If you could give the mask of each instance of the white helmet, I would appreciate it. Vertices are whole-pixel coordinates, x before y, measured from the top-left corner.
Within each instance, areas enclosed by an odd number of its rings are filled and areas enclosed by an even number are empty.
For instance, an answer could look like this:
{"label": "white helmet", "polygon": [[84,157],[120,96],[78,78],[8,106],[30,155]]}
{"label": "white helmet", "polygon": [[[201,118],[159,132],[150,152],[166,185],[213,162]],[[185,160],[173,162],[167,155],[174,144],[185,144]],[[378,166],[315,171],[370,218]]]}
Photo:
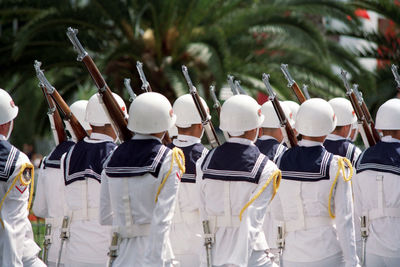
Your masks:
{"label": "white helmet", "polygon": [[298,132],[303,135],[313,137],[318,137],[327,135],[335,129],[337,120],[333,110],[330,104],[326,101],[322,99],[318,98],[313,98],[305,101],[300,107],[297,114],[297,118],[295,123],[295,127]]}
{"label": "white helmet", "polygon": [[168,130],[175,124],[176,120],[176,116],[173,112],[172,106],[166,97],[158,93],[152,92],[140,94],[132,103],[133,105],[130,106],[129,112],[128,129],[134,132],[142,134],[147,134],[158,133],[163,132]]}
{"label": "white helmet", "polygon": [[220,121],[220,129],[224,131],[228,131],[232,136],[237,136],[242,134],[246,131],[254,129],[260,127],[264,119],[264,115],[261,114],[260,106],[252,97],[245,95],[234,95],[225,101],[221,108]]}
{"label": "white helmet", "polygon": [[375,128],[381,130],[400,130],[400,99],[396,98],[394,98],[387,101],[379,107],[376,117],[376,123]]}
{"label": "white helmet", "polygon": [[[280,123],[277,115],[276,114],[275,110],[271,101],[266,101],[261,107],[261,111],[265,118],[261,126],[261,127],[268,128],[280,128]],[[281,102],[280,103],[283,111],[291,126],[293,126],[294,122],[292,118],[293,117],[292,113],[290,109],[285,103]]]}
{"label": "white helmet", "polygon": [[14,102],[9,94],[4,90],[0,88],[0,125],[6,123],[15,119],[18,113],[18,108],[19,107],[15,106]]}
{"label": "white helmet", "polygon": [[293,101],[287,100],[282,102],[287,106],[288,106],[292,113],[292,120],[295,121],[296,121],[297,114],[300,106],[299,104]]}
{"label": "white helmet", "polygon": [[177,137],[178,135],[178,130],[176,126],[174,124],[168,131],[168,133],[170,138]]}
{"label": "white helmet", "polygon": [[352,124],[356,122],[357,120],[355,113],[350,101],[344,98],[338,97],[339,98],[334,98],[328,101],[328,102],[332,107],[337,118],[337,126],[343,126]]}
{"label": "white helmet", "polygon": [[91,130],[91,128],[88,122],[85,121],[86,108],[88,103],[88,101],[86,100],[78,100],[71,105],[70,108],[71,111],[85,130]]}
{"label": "white helmet", "polygon": [[[103,102],[102,98],[99,93],[95,93],[89,100],[87,105],[85,119],[90,125],[97,126],[103,126],[106,124],[111,124],[110,118],[108,117],[104,107],[103,106]],[[118,95],[114,93],[112,93],[115,99],[123,112],[126,117],[127,115],[126,106],[122,98]]]}
{"label": "white helmet", "polygon": [[[189,94],[185,94],[176,99],[176,100],[173,105],[173,110],[175,115],[177,116],[176,123],[175,123],[177,127],[186,128],[190,127],[193,124],[199,124],[201,123],[201,119],[198,111],[196,107],[193,99],[191,95]],[[203,98],[200,97],[202,103],[208,114],[209,116],[209,109],[206,103]]]}

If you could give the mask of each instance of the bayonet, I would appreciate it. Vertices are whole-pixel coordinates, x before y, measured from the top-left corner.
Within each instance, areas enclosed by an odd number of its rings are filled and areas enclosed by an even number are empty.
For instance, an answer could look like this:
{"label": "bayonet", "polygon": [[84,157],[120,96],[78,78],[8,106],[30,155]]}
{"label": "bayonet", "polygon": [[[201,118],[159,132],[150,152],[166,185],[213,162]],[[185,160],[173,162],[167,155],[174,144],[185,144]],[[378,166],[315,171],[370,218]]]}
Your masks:
{"label": "bayonet", "polygon": [[400,89],[400,76],[398,72],[398,67],[394,64],[392,64],[391,69],[394,76],[395,80],[397,84],[397,88]]}
{"label": "bayonet", "polygon": [[78,29],[73,29],[72,27],[68,27],[67,31],[67,35],[73,45],[74,48],[78,54],[77,59],[77,61],[82,61],[88,54],[81,44],[77,37],[78,31],[79,33]]}
{"label": "bayonet", "polygon": [[308,89],[308,85],[304,84],[303,83],[302,89],[306,98],[306,99],[310,99],[310,97]]}
{"label": "bayonet", "polygon": [[281,69],[285,77],[288,82],[287,88],[288,87],[292,87],[295,82],[295,81],[292,77],[288,70],[288,64],[283,64],[282,62],[281,67]]}
{"label": "bayonet", "polygon": [[40,82],[40,85],[46,88],[48,94],[52,94],[53,93],[55,89],[50,83],[45,76],[43,72],[44,71],[39,68],[41,67],[42,63],[36,60],[35,59],[34,66],[34,67],[36,71],[36,75]]}
{"label": "bayonet", "polygon": [[134,92],[130,84],[131,80],[132,79],[126,78],[124,80],[125,89],[126,88],[130,96],[130,97],[129,101],[132,102],[133,102],[133,101],[137,96]]}
{"label": "bayonet", "polygon": [[271,102],[274,108],[276,114],[279,120],[280,124],[281,131],[285,142],[288,146],[289,147],[293,147],[297,145],[297,140],[292,127],[291,126],[282,108],[274,90],[273,89],[269,81],[270,75],[263,72],[262,79],[267,90],[267,94],[269,95],[269,99]]}
{"label": "bayonet", "polygon": [[246,91],[241,87],[241,82],[238,80],[236,80],[234,84],[235,84],[235,87],[240,93],[241,94],[247,95]]}
{"label": "bayonet", "polygon": [[146,77],[143,71],[143,63],[137,61],[136,66],[137,69],[141,79],[142,83],[141,89],[145,91],[146,92],[151,92],[152,90],[150,85],[146,78]]}
{"label": "bayonet", "polygon": [[220,111],[221,105],[216,95],[215,91],[215,87],[216,86],[212,85],[208,88],[210,89],[210,94],[213,100],[214,105],[213,106],[217,111],[219,115]]}
{"label": "bayonet", "polygon": [[227,75],[227,80],[232,92],[234,95],[238,95],[239,94],[238,90],[235,85],[234,82],[234,76],[230,75]]}

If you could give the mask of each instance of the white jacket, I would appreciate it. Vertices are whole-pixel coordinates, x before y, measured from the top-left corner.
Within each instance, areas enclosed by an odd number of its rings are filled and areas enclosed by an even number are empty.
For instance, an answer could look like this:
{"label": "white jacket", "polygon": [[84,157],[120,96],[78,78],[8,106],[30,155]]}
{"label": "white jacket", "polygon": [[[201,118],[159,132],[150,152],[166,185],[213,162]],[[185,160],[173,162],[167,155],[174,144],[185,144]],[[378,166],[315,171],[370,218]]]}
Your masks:
{"label": "white jacket", "polygon": [[[103,170],[102,175],[100,209],[100,220],[102,224],[113,225],[113,230],[121,233],[123,237],[118,250],[118,256],[112,266],[122,266],[143,267],[141,266],[162,267],[169,263],[173,257],[169,237],[170,226],[173,217],[176,197],[179,185],[179,181],[181,174],[176,164],[174,164],[172,170],[159,194],[157,203],[155,200],[157,190],[171,166],[172,152],[169,151],[162,164],[157,178],[148,173],[141,176],[119,178],[113,177],[109,178]],[[122,232],[127,232],[127,223],[133,228],[139,228],[140,235],[128,237]],[[149,135],[144,135],[136,134],[132,139],[155,139],[161,142],[161,140]]]}

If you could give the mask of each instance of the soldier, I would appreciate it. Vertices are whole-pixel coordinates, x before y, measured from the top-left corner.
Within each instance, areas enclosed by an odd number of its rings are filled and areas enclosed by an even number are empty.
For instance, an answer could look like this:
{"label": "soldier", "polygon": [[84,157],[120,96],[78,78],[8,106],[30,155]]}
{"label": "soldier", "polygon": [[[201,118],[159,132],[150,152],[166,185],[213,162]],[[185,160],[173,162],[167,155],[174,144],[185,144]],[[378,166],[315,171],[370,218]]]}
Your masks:
{"label": "soldier", "polygon": [[[65,260],[65,266],[97,266],[105,266],[107,261],[107,249],[110,242],[110,228],[100,225],[99,221],[100,191],[101,174],[105,160],[116,147],[114,142],[116,138],[116,134],[113,129],[109,118],[104,109],[100,94],[95,94],[88,101],[85,120],[89,123],[92,129],[92,133],[83,140],[76,143],[62,159],[62,169],[64,173],[65,191],[65,200],[68,211],[66,215],[69,220],[69,238],[66,243]],[[126,108],[122,99],[118,95],[113,94],[116,101],[124,113],[126,113]]]}
{"label": "soldier", "polygon": [[[260,152],[267,156],[270,159],[274,161],[280,154],[287,149],[287,148],[283,142],[283,134],[281,129],[279,120],[273,107],[272,102],[268,101],[261,106],[261,111],[265,118],[261,126],[260,131],[260,136],[256,142],[255,145],[259,148]],[[281,102],[281,106],[285,114],[291,125],[293,125],[292,114],[291,110],[284,104],[286,103]]]}
{"label": "soldier", "polygon": [[376,118],[376,128],[382,132],[383,136],[380,142],[364,151],[360,156],[356,164],[357,174],[353,180],[355,207],[355,218],[356,225],[360,228],[360,216],[366,223],[357,232],[366,231],[364,237],[368,236],[366,244],[366,253],[365,266],[384,266],[389,267],[400,266],[400,166],[400,99],[389,99],[378,110]]}
{"label": "soldier", "polygon": [[168,100],[159,93],[150,92],[139,95],[134,101],[130,108],[129,113],[128,129],[136,134],[131,140],[125,142],[118,147],[106,163],[102,174],[101,195],[101,207],[100,220],[102,224],[113,225],[114,232],[118,233],[120,240],[118,255],[114,261],[112,266],[130,266],[134,267],[151,266],[172,266],[173,255],[169,239],[169,233],[175,205],[175,199],[179,185],[179,180],[184,170],[184,157],[182,151],[176,148],[172,150],[162,144],[161,140],[165,134],[175,123],[176,117]]}
{"label": "soldier", "polygon": [[336,127],[336,119],[332,107],[325,100],[314,98],[306,101],[301,105],[297,115],[295,126],[298,131],[303,137],[296,147],[290,148],[277,159],[277,164],[282,172],[282,182],[278,193],[272,204],[272,213],[276,220],[280,221],[280,226],[284,229],[285,245],[282,258],[284,267],[301,266],[333,266],[358,266],[356,252],[351,185],[348,181],[351,179],[352,171],[351,163],[345,158],[341,158],[326,151],[322,144],[325,138]]}
{"label": "soldier", "polygon": [[336,127],[333,132],[328,135],[323,144],[327,151],[336,155],[348,158],[353,164],[357,159],[361,152],[361,150],[357,147],[349,140],[353,125],[357,122],[357,118],[350,102],[350,101],[344,98],[334,98],[328,102],[332,107],[337,119]]}
{"label": "soldier", "polygon": [[292,119],[295,123],[297,115],[300,105],[297,103],[293,101],[287,100],[285,101],[281,102],[288,107],[289,107],[290,110],[292,114]]}
{"label": "soldier", "polygon": [[[60,229],[64,214],[68,211],[64,210],[65,206],[64,189],[64,183],[63,174],[60,168],[60,164],[61,156],[71,148],[76,140],[67,140],[57,145],[48,156],[44,158],[40,166],[38,175],[34,205],[32,209],[35,215],[39,217],[45,218],[46,229],[49,229],[50,235],[46,235],[45,239],[49,242],[47,254],[47,259],[41,258],[46,261],[48,266],[56,266],[58,256],[60,247]],[[91,131],[90,125],[85,120],[85,112],[88,100],[79,100],[72,104],[70,108],[72,112],[87,132]],[[65,257],[64,254],[61,258],[60,266],[63,266]]]}
{"label": "soldier", "polygon": [[[34,241],[31,224],[28,219],[29,209],[33,192],[33,175],[34,167],[31,163],[26,155],[13,146],[7,141],[11,134],[13,129],[13,121],[17,116],[18,110],[9,94],[4,90],[0,88],[0,252],[0,265],[17,267],[28,266],[40,267],[45,265],[37,256],[40,250]],[[32,182],[32,188],[28,187]]]}
{"label": "soldier", "polygon": [[[196,180],[195,176],[196,172],[195,167],[197,160],[203,155],[207,154],[208,150],[201,144],[201,138],[204,132],[199,113],[190,94],[187,94],[180,97],[174,102],[173,109],[177,119],[175,124],[178,130],[178,136],[170,147],[177,147],[181,149],[185,156],[185,165],[186,171],[181,178],[181,183],[176,204],[174,217],[171,228],[171,243],[174,254],[181,267],[199,266],[199,253],[202,247],[203,239],[201,238],[202,228],[199,216],[198,208],[197,189],[195,184]],[[209,110],[205,101],[201,98],[204,107]]]}
{"label": "soldier", "polygon": [[[207,261],[211,261],[212,266],[272,266],[271,262],[264,251],[268,248],[262,228],[264,218],[268,204],[273,197],[279,184],[280,173],[275,164],[262,154],[254,144],[258,134],[258,129],[265,118],[261,113],[260,107],[254,99],[246,95],[235,95],[228,99],[222,106],[220,117],[220,126],[221,130],[227,131],[231,137],[226,143],[210,151],[207,155],[200,158],[196,165],[196,184],[200,193],[200,216],[203,222],[208,222],[210,227],[210,233],[214,241],[211,253],[207,253]],[[205,252],[201,254],[201,266],[205,266],[206,262]]]}

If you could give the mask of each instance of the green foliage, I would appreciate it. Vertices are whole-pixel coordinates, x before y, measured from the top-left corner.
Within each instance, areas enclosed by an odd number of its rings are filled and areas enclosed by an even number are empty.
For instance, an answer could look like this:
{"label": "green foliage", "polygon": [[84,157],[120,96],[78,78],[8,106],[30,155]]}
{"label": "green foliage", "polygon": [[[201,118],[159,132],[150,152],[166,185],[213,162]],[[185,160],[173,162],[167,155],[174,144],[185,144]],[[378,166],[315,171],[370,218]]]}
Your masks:
{"label": "green foliage", "polygon": [[[229,72],[242,81],[242,86],[254,96],[258,90],[265,90],[260,80],[262,72],[270,73],[272,84],[283,99],[294,99],[279,68],[281,63],[287,63],[295,79],[300,83],[309,83],[311,96],[330,97],[343,94],[342,85],[333,67],[344,67],[355,76],[365,72],[352,55],[340,48],[324,29],[322,17],[330,17],[341,20],[350,29],[355,29],[360,23],[353,15],[354,7],[332,0],[260,0],[256,1],[222,0],[77,0],[35,0],[3,0],[0,5],[0,21],[2,28],[0,43],[0,84],[12,91],[18,103],[25,109],[28,100],[33,107],[28,116],[21,119],[26,127],[33,127],[35,131],[26,137],[22,132],[18,140],[31,140],[34,136],[46,133],[45,103],[38,92],[33,66],[34,59],[42,61],[49,79],[69,103],[83,96],[87,97],[94,90],[89,76],[82,63],[76,61],[76,54],[65,34],[66,27],[79,28],[78,38],[97,64],[113,91],[128,98],[123,86],[123,78],[130,77],[136,94],[140,94],[140,82],[135,66],[137,60],[143,61],[146,75],[154,90],[163,94],[172,101],[179,95],[188,91],[181,72],[181,65],[186,64],[199,91],[209,100],[208,86],[215,83],[217,90],[226,84],[226,76]],[[13,28],[14,21],[18,21],[18,29]],[[353,20],[346,20],[347,15],[352,16]],[[35,127],[26,122],[36,122]]]}

